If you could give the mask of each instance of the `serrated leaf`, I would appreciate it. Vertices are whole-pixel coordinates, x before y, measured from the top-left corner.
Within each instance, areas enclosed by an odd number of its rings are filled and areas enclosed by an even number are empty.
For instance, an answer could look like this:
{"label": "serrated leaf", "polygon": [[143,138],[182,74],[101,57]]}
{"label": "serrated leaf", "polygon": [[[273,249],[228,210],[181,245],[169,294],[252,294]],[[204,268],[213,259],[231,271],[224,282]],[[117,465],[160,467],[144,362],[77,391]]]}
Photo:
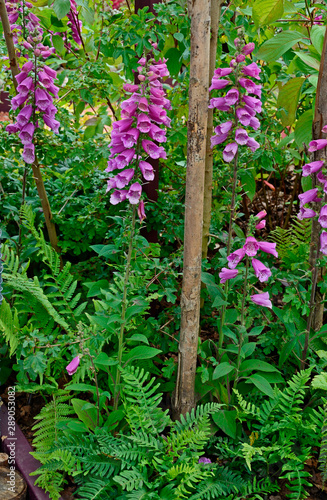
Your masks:
{"label": "serrated leaf", "polygon": [[272,38],[263,43],[260,48],[256,55],[257,59],[261,59],[268,62],[277,60],[295,44],[302,41],[306,42],[302,34],[296,31],[285,31],[280,33],[279,33]]}
{"label": "serrated leaf", "polygon": [[299,148],[303,148],[303,144],[308,145],[312,138],[312,131],[313,113],[312,109],[303,113],[297,121],[295,126],[294,133],[295,143]]}
{"label": "serrated leaf", "polygon": [[284,85],[280,88],[277,101],[277,106],[281,109],[281,121],[284,126],[291,126],[294,122],[299,99],[300,93],[305,77],[297,77],[290,80]]}
{"label": "serrated leaf", "polygon": [[253,6],[252,16],[256,27],[267,25],[275,21],[283,15],[284,9],[283,4],[283,0],[256,0]]}
{"label": "serrated leaf", "polygon": [[71,6],[70,0],[55,0],[52,7],[58,18],[58,19],[62,19],[64,17],[69,13]]}

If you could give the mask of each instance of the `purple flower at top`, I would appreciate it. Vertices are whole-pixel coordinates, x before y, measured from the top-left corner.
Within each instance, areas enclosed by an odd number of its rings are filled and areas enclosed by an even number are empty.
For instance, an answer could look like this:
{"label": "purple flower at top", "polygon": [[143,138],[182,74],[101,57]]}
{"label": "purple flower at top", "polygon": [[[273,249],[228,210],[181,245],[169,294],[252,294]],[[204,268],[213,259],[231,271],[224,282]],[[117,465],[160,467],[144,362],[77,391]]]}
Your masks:
{"label": "purple flower at top", "polygon": [[325,148],[327,145],[327,140],[325,139],[317,139],[319,140],[314,140],[309,143],[309,147],[308,151],[310,152],[314,152]]}
{"label": "purple flower at top", "polygon": [[140,161],[139,163],[139,167],[143,176],[145,180],[150,181],[152,181],[154,178],[154,173],[152,165],[145,161]]}
{"label": "purple flower at top", "polygon": [[227,257],[228,263],[228,267],[231,269],[235,269],[238,264],[243,258],[245,255],[245,249],[243,248],[241,248],[233,252],[229,255]]}
{"label": "purple flower at top", "polygon": [[23,155],[22,154],[23,159],[26,163],[31,164],[35,161],[35,149],[34,144],[31,143],[24,146]]}
{"label": "purple flower at top", "polygon": [[142,186],[137,182],[136,182],[131,185],[129,190],[127,193],[126,197],[132,205],[133,204],[137,204],[139,201],[142,191]]}
{"label": "purple flower at top", "polygon": [[299,195],[300,203],[300,207],[302,207],[306,204],[314,201],[315,202],[321,201],[318,197],[317,199],[318,190],[317,188],[313,188]]}
{"label": "purple flower at top", "polygon": [[316,161],[303,165],[303,170],[302,174],[304,177],[308,176],[313,173],[319,171],[322,167],[324,163],[323,161]]}
{"label": "purple flower at top", "polygon": [[265,307],[272,308],[272,304],[269,298],[269,294],[268,292],[264,292],[264,293],[255,294],[250,297],[253,303],[260,305]]}
{"label": "purple flower at top", "polygon": [[245,252],[248,256],[252,257],[256,255],[259,248],[259,245],[256,239],[255,238],[250,236],[251,237],[247,237],[244,245],[243,248]]}
{"label": "purple flower at top", "polygon": [[242,71],[244,75],[260,80],[260,76],[259,75],[261,71],[261,70],[255,62],[252,62],[251,64],[242,68]]}
{"label": "purple flower at top", "polygon": [[209,88],[209,92],[213,90],[219,90],[224,88],[231,83],[230,80],[225,79],[221,79],[217,77],[214,76],[212,79],[211,85]]}
{"label": "purple flower at top", "polygon": [[327,205],[324,205],[321,209],[320,214],[318,220],[319,224],[324,228],[327,228]]}
{"label": "purple flower at top", "polygon": [[253,52],[254,48],[255,48],[255,44],[252,42],[251,42],[243,46],[241,50],[244,55],[246,56]]}
{"label": "purple flower at top", "polygon": [[221,284],[225,283],[228,280],[233,278],[237,276],[239,270],[235,269],[222,268],[221,272],[219,273],[220,281]]}
{"label": "purple flower at top", "polygon": [[225,148],[223,152],[223,157],[224,161],[229,162],[231,162],[234,158],[237,152],[238,148],[238,147],[237,143],[233,142],[233,143],[228,144]]}
{"label": "purple flower at top", "polygon": [[314,218],[312,217],[316,216],[316,212],[314,210],[310,209],[307,209],[302,207],[301,206],[300,211],[297,215],[297,217],[300,221],[301,220],[309,218]]}
{"label": "purple flower at top", "polygon": [[268,281],[269,277],[271,276],[271,272],[269,268],[265,266],[262,262],[257,259],[253,258],[252,260],[252,264],[256,277],[260,280],[258,281],[263,282]]}
{"label": "purple flower at top", "polygon": [[320,251],[325,255],[327,255],[327,232],[323,231],[322,232],[320,236]]}
{"label": "purple flower at top", "polygon": [[218,68],[214,70],[214,75],[216,75],[218,77],[223,77],[228,75],[233,72],[233,68]]}
{"label": "purple flower at top", "polygon": [[240,129],[236,129],[235,136],[235,141],[240,145],[246,145],[249,139],[249,137],[246,131],[246,130],[239,128]]}
{"label": "purple flower at top", "polygon": [[76,373],[78,367],[80,363],[80,358],[81,357],[77,356],[66,366],[66,369],[68,373],[70,376]]}

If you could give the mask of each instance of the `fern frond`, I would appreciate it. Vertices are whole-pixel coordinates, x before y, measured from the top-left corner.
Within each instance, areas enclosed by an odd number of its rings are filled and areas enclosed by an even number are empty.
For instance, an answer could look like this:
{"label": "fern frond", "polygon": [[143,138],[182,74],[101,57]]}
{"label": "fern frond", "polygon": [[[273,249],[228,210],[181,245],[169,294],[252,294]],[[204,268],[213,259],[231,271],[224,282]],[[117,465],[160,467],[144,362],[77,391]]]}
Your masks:
{"label": "fern frond", "polygon": [[324,417],[323,424],[321,432],[321,443],[320,448],[319,461],[320,469],[322,473],[322,482],[324,485],[327,479],[327,404],[325,403],[323,408],[324,412]]}
{"label": "fern frond", "polygon": [[10,357],[15,352],[19,343],[19,335],[18,335],[20,328],[17,310],[14,308],[11,309],[9,305],[3,297],[3,299],[0,308],[0,330],[3,332],[5,340],[9,343],[10,347]]}
{"label": "fern frond", "polygon": [[1,251],[2,255],[1,256],[3,263],[3,269],[8,272],[12,274],[17,274],[19,269],[19,258],[18,256],[12,248],[7,245],[3,244],[1,247]]}
{"label": "fern frond", "polygon": [[87,477],[85,480],[83,477],[83,484],[78,488],[77,492],[80,498],[84,500],[110,500],[117,497],[117,490],[113,488],[111,480],[108,481],[104,478],[91,477]]}
{"label": "fern frond", "polygon": [[143,485],[146,480],[146,478],[141,474],[139,470],[133,469],[135,470],[125,470],[120,472],[120,474],[113,477],[113,481],[120,485],[123,490],[131,491],[136,489],[140,489]]}
{"label": "fern frond", "polygon": [[206,469],[199,464],[181,463],[173,466],[167,472],[167,479],[170,481],[174,481],[178,476],[178,481],[176,484],[175,494],[177,499],[182,498],[188,498],[190,494],[194,489],[196,484],[205,479],[209,477],[214,475],[213,470]]}
{"label": "fern frond", "polygon": [[219,467],[215,471],[215,477],[213,478],[206,479],[198,484],[196,488],[197,492],[190,496],[189,500],[212,500],[220,498],[225,498],[229,493],[242,492],[248,484],[241,477],[228,469]]}
{"label": "fern frond", "polygon": [[311,369],[306,369],[308,370],[303,370],[293,376],[291,380],[288,382],[288,386],[280,394],[279,408],[284,415],[289,415],[293,413],[301,412],[301,407],[303,403],[305,392],[305,387],[310,377],[311,373]]}

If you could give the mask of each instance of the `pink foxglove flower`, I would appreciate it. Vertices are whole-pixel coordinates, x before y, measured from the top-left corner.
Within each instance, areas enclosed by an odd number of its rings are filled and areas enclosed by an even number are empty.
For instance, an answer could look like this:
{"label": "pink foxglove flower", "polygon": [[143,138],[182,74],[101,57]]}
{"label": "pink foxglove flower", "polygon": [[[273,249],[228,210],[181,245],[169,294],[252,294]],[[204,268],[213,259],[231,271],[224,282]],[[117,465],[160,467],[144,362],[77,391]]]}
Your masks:
{"label": "pink foxglove flower", "polygon": [[247,237],[244,245],[243,248],[245,252],[248,256],[252,257],[256,255],[259,248],[259,245],[256,239],[255,238],[250,236],[251,237]]}
{"label": "pink foxglove flower", "polygon": [[212,463],[210,459],[206,457],[202,457],[201,458],[200,457],[198,461],[199,465],[200,463],[207,464]]}
{"label": "pink foxglove flower", "polygon": [[166,153],[163,147],[162,146],[158,146],[154,143],[152,141],[146,140],[142,140],[142,146],[144,150],[151,158],[155,159],[162,158],[167,158]]}
{"label": "pink foxglove flower", "polygon": [[314,140],[309,143],[309,147],[308,151],[311,152],[313,152],[326,148],[327,144],[327,140],[325,139],[317,139],[319,140]]}
{"label": "pink foxglove flower", "polygon": [[255,227],[256,230],[260,230],[266,227],[266,220],[261,220]]}
{"label": "pink foxglove flower", "polygon": [[217,78],[214,78],[213,77],[211,86],[209,87],[209,91],[214,90],[219,90],[224,88],[231,83],[230,80]]}
{"label": "pink foxglove flower", "polygon": [[229,143],[225,148],[223,152],[223,159],[227,162],[231,162],[234,158],[236,154],[238,149],[238,145],[235,143]]}
{"label": "pink foxglove flower", "polygon": [[154,173],[152,165],[145,161],[140,161],[139,163],[139,167],[145,180],[150,181],[152,181],[154,178]]}
{"label": "pink foxglove flower", "polygon": [[241,49],[243,54],[246,56],[253,52],[254,48],[255,48],[255,44],[252,42],[247,44]]}
{"label": "pink foxglove flower", "polygon": [[81,357],[77,356],[66,366],[66,369],[68,373],[70,376],[76,373],[78,367],[80,363],[80,358]]}
{"label": "pink foxglove flower", "polygon": [[260,145],[254,138],[250,137],[249,137],[246,144],[250,149],[253,153],[254,152],[260,147]]}
{"label": "pink foxglove flower", "polygon": [[125,200],[126,200],[127,192],[126,190],[116,190],[111,194],[110,199],[110,203],[113,205],[115,205]]}
{"label": "pink foxglove flower", "polygon": [[252,77],[259,80],[260,79],[259,75],[261,71],[261,70],[256,63],[255,64],[254,62],[249,65],[242,68],[242,71],[244,75]]}
{"label": "pink foxglove flower", "polygon": [[226,141],[229,135],[227,132],[226,134],[216,135],[212,136],[210,140],[211,142],[211,148],[212,148],[216,145],[220,144]]}
{"label": "pink foxglove flower", "polygon": [[225,98],[220,97],[218,98],[212,98],[208,107],[210,109],[216,108],[217,109],[221,111],[228,111],[230,110],[230,106],[226,103]]}
{"label": "pink foxglove flower", "polygon": [[249,139],[249,137],[246,131],[246,130],[239,128],[235,130],[235,141],[240,145],[246,145]]}
{"label": "pink foxglove flower", "polygon": [[233,122],[230,120],[228,121],[223,123],[214,128],[216,134],[218,135],[222,135],[227,134],[231,130],[233,126]]}
{"label": "pink foxglove flower", "polygon": [[236,269],[232,269],[222,268],[221,272],[219,273],[220,281],[221,284],[225,283],[228,280],[233,278],[237,276],[238,272],[238,270]]}
{"label": "pink foxglove flower", "polygon": [[315,201],[313,202],[317,202],[322,201],[317,197],[318,193],[318,189],[317,188],[313,188],[299,195],[300,203],[300,207],[302,208],[305,204]]}
{"label": "pink foxglove flower", "polygon": [[218,68],[214,70],[214,75],[217,77],[223,77],[228,75],[232,73],[233,72],[233,68]]}
{"label": "pink foxglove flower", "polygon": [[245,249],[243,248],[241,248],[233,252],[229,255],[227,257],[228,263],[228,267],[231,269],[235,269],[238,264],[243,258],[245,255]]}
{"label": "pink foxglove flower", "polygon": [[276,250],[276,243],[264,242],[257,242],[257,244],[260,250],[266,253],[271,254],[277,258],[278,258],[278,253]]}
{"label": "pink foxglove flower", "polygon": [[322,167],[324,163],[323,161],[316,161],[303,165],[303,167],[302,176],[305,177],[310,175],[320,170]]}
{"label": "pink foxglove flower", "polygon": [[31,164],[35,161],[35,149],[34,144],[30,143],[32,144],[26,144],[24,147],[22,158],[26,163]]}
{"label": "pink foxglove flower", "polygon": [[297,215],[297,218],[300,220],[311,218],[315,217],[316,216],[316,212],[314,210],[310,209],[307,209],[302,207],[301,206],[300,211]]}
{"label": "pink foxglove flower", "polygon": [[131,184],[129,191],[128,191],[126,196],[130,203],[133,204],[138,204],[142,191],[142,187],[138,182]]}
{"label": "pink foxglove flower", "polygon": [[322,228],[327,228],[327,205],[324,205],[321,209],[320,214],[318,220],[318,221]]}
{"label": "pink foxglove flower", "polygon": [[146,218],[146,216],[144,206],[144,202],[145,201],[141,200],[138,206],[138,215],[141,223],[145,218]]}
{"label": "pink foxglove flower", "polygon": [[320,236],[320,251],[325,255],[327,255],[327,232],[325,231],[323,231]]}
{"label": "pink foxglove flower", "polygon": [[263,210],[261,211],[255,215],[255,219],[256,217],[259,221],[260,220],[266,217],[267,213],[266,210]]}
{"label": "pink foxglove flower", "polygon": [[253,258],[252,260],[252,264],[256,277],[260,280],[258,281],[263,282],[268,281],[269,277],[271,276],[271,272],[269,268],[265,266],[262,262],[257,259]]}
{"label": "pink foxglove flower", "polygon": [[255,294],[250,297],[253,303],[260,305],[265,307],[272,308],[272,304],[269,298],[269,294],[268,292],[264,292],[264,293]]}

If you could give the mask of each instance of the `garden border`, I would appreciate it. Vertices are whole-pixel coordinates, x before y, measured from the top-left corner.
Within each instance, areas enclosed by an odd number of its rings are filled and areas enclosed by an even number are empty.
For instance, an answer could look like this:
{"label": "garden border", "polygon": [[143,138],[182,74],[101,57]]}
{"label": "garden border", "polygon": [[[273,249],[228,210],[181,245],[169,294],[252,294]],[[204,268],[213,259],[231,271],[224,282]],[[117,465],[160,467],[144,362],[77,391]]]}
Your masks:
{"label": "garden border", "polygon": [[[16,447],[15,449],[16,453],[15,460],[16,467],[23,476],[27,484],[28,492],[28,500],[48,500],[50,499],[49,495],[40,488],[34,484],[36,479],[35,475],[30,477],[30,473],[34,471],[41,466],[40,462],[30,455],[30,452],[33,451],[31,446],[25,437],[17,423],[15,423],[15,439]],[[6,436],[8,432],[8,413],[7,408],[3,402],[0,408],[0,436]],[[1,440],[0,441],[0,450],[10,455],[10,451],[8,447],[9,443],[7,439]],[[61,496],[59,500],[64,500]]]}

